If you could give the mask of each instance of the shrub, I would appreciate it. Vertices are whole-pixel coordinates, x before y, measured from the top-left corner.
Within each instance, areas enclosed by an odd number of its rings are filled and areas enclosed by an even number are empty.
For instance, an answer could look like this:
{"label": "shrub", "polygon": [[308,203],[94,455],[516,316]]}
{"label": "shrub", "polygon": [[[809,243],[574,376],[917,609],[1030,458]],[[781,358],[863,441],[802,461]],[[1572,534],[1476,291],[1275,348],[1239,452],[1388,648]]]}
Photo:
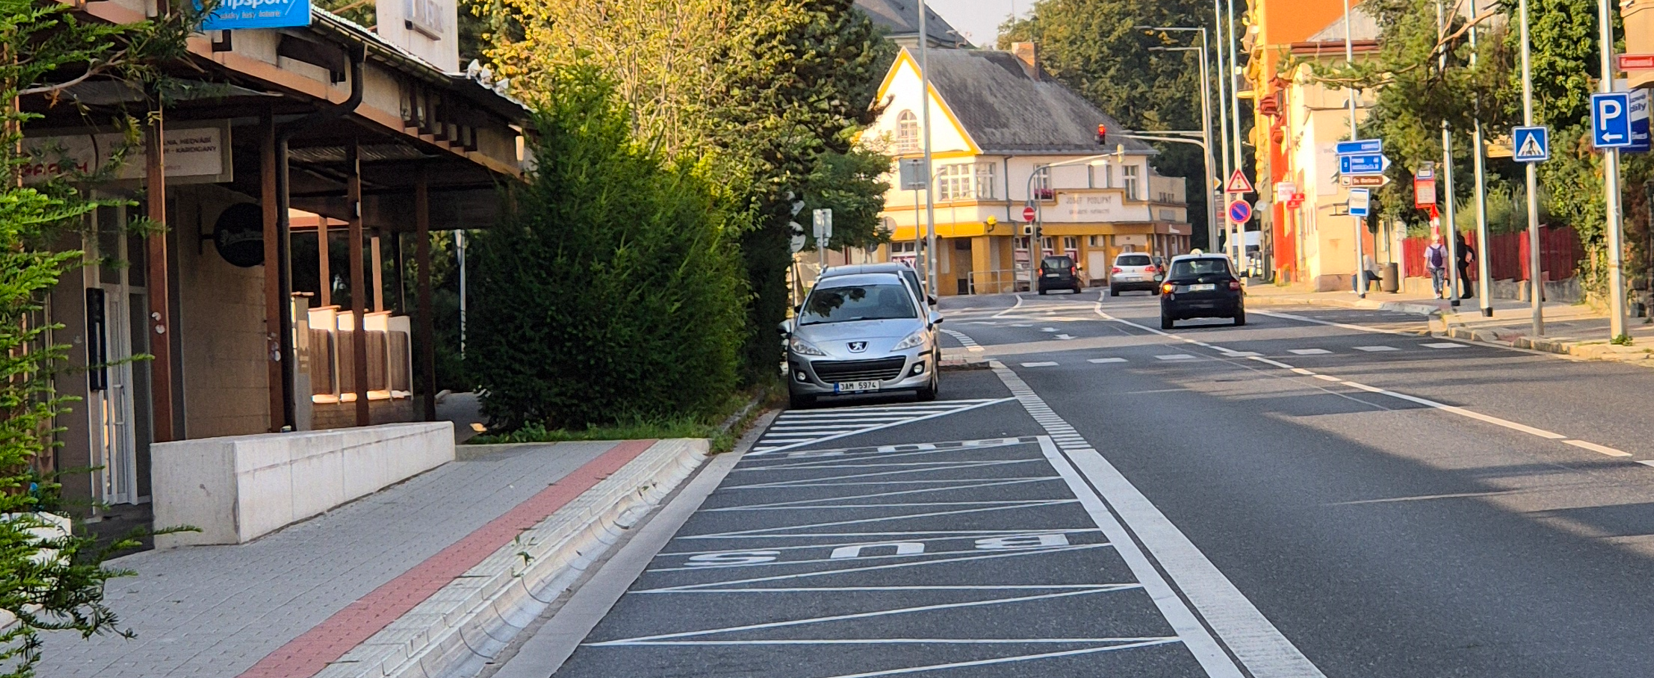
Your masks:
{"label": "shrub", "polygon": [[619,101],[611,84],[587,67],[569,67],[552,74],[555,84],[539,107],[531,146],[537,165],[515,197],[516,208],[504,224],[479,234],[471,247],[476,263],[466,362],[483,390],[483,409],[495,429],[509,431],[528,425],[581,428],[635,418],[702,414],[725,401],[736,385],[738,350],[743,336],[746,296],[733,235],[748,219],[728,206],[733,203],[702,162],[669,157],[631,137],[630,111]]}

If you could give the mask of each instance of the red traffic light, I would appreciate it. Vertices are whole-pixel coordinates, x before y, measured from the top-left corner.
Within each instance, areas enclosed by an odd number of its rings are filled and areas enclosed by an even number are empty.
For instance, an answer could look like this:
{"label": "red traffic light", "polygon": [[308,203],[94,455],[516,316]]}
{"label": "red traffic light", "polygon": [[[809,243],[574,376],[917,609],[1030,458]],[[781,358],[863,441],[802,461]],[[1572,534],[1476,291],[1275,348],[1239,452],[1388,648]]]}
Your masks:
{"label": "red traffic light", "polygon": [[1106,145],[1107,128],[1106,124],[1099,124],[1097,127],[1097,141],[1098,145],[1102,146]]}

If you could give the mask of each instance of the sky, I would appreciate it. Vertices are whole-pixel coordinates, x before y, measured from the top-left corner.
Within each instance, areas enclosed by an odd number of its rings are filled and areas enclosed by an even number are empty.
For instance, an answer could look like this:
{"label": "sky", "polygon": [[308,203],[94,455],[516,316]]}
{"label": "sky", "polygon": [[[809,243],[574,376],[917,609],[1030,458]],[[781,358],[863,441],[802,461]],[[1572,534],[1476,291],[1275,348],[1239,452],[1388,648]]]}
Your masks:
{"label": "sky", "polygon": [[929,5],[932,10],[943,17],[974,44],[980,47],[992,48],[996,42],[998,27],[1013,11],[1024,16],[1035,0],[930,0]]}

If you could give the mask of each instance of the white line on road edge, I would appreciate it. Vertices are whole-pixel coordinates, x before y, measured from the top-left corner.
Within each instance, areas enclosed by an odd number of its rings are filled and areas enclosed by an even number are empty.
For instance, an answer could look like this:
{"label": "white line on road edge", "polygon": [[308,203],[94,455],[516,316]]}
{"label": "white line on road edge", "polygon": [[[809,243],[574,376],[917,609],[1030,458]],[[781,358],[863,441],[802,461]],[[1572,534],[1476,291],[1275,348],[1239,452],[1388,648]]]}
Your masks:
{"label": "white line on road edge", "polygon": [[961,332],[955,330],[944,328],[938,328],[944,333],[959,341],[969,352],[983,352],[985,349],[967,335]]}
{"label": "white line on road edge", "polygon": [[[1212,637],[1215,633],[1254,677],[1265,678],[1324,678],[1323,674],[1140,492],[1090,445],[1061,446],[1042,437],[1041,449],[1145,587],[1165,617],[1211,677],[1241,677],[1241,671]],[[993,370],[1047,432],[1067,432],[1073,428],[1051,411],[1041,398],[1016,374],[994,360]],[[1211,628],[1211,634],[1174,593],[1115,519],[1116,514],[1137,537]],[[1080,473],[1097,486],[1096,493],[1080,478]],[[1102,504],[1106,500],[1114,513]]]}
{"label": "white line on road edge", "polygon": [[1014,305],[1010,308],[1001,311],[990,317],[995,318],[999,318],[1020,308],[1023,304],[1024,300],[1019,293],[1014,295],[1016,300]]}
{"label": "white line on road edge", "polygon": [[1419,338],[1420,334],[1407,332],[1362,326],[1358,325],[1328,321],[1287,313],[1252,310],[1248,312],[1260,315],[1352,330],[1364,332],[1386,334]]}
{"label": "white line on road edge", "polygon": [[[1622,451],[1581,440],[1572,439],[1565,435],[1428,399],[1325,375],[1277,361],[1253,356],[1252,360],[1290,371],[1297,374],[1335,382],[1361,390],[1402,400],[1545,439],[1558,441],[1577,447],[1616,457],[1631,455]],[[1105,319],[1174,339],[1183,339],[1176,335],[1111,316],[1101,310],[1101,303],[1094,311]],[[1273,316],[1364,331],[1398,333],[1276,313],[1264,313]]]}

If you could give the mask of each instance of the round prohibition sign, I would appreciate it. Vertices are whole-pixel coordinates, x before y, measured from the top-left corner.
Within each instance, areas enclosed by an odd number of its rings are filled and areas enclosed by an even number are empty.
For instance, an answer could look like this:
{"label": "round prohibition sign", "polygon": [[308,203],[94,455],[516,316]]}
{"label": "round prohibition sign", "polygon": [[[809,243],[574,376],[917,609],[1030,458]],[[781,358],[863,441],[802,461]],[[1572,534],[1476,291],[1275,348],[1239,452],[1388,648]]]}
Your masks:
{"label": "round prohibition sign", "polygon": [[1236,224],[1243,224],[1249,221],[1252,214],[1252,208],[1249,203],[1243,200],[1238,200],[1231,203],[1228,209],[1228,216],[1231,221]]}

